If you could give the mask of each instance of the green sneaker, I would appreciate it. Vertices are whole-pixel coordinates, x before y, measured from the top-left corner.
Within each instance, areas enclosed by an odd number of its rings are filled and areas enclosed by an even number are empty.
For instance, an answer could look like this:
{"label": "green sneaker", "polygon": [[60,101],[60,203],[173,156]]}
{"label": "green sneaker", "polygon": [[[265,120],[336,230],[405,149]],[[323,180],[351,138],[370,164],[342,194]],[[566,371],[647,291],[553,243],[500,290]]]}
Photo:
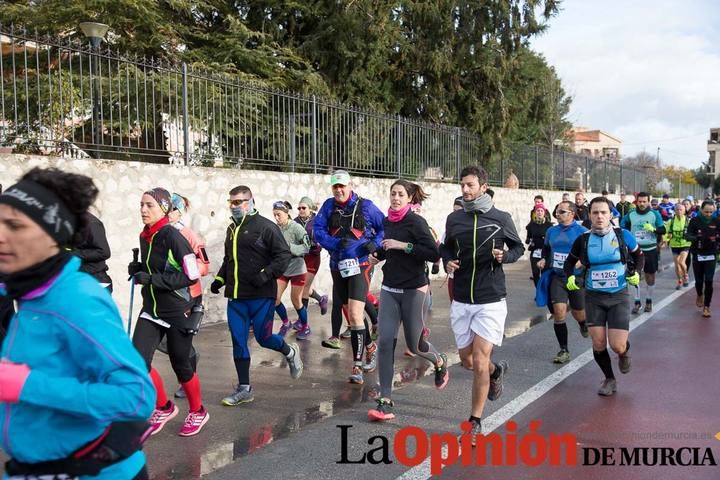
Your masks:
{"label": "green sneaker", "polygon": [[238,385],[235,392],[222,399],[221,403],[226,406],[236,406],[242,404],[251,402],[255,399],[252,391],[252,387],[248,386],[242,386]]}
{"label": "green sneaker", "polygon": [[323,347],[333,349],[342,349],[342,345],[340,339],[337,337],[331,337],[327,339],[322,341],[321,344]]}
{"label": "green sneaker", "polygon": [[569,351],[562,349],[564,350],[560,350],[554,358],[552,363],[560,364],[564,364],[570,361],[571,356],[570,355]]}

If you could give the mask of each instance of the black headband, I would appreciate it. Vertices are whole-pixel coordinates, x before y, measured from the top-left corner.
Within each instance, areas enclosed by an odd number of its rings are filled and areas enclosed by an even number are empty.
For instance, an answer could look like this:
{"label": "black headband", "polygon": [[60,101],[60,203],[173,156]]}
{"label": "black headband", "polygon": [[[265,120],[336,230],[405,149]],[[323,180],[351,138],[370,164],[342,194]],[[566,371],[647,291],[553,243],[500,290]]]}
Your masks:
{"label": "black headband", "polygon": [[55,193],[35,182],[28,180],[23,180],[5,190],[0,196],[0,203],[8,205],[20,211],[29,217],[49,234],[61,247],[68,245],[76,229],[78,221],[77,216],[69,210],[65,204]]}

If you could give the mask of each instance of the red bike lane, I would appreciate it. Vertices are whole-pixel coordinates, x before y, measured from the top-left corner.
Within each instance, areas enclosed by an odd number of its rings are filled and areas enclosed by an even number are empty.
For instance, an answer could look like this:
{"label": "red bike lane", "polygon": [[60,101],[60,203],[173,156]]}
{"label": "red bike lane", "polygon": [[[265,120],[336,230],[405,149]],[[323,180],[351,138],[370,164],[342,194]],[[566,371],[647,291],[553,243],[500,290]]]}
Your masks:
{"label": "red bike lane", "polygon": [[[498,480],[627,479],[639,480],[680,479],[720,479],[720,467],[711,465],[709,454],[716,463],[720,463],[720,440],[714,437],[720,432],[718,406],[720,395],[720,355],[717,350],[720,340],[720,308],[713,307],[713,318],[703,319],[695,305],[695,291],[688,291],[631,333],[632,371],[625,375],[619,374],[616,355],[611,353],[619,391],[609,399],[596,393],[603,376],[593,360],[511,418],[517,424],[516,443],[517,465],[452,466],[445,468],[438,478],[455,480],[486,479]],[[535,430],[547,447],[549,435],[571,433],[576,439],[576,465],[568,465],[564,448],[560,465],[551,466],[548,458],[537,467],[524,464],[520,446],[537,444],[538,437],[529,435],[530,421],[540,421],[540,427]],[[506,424],[495,430],[502,438],[505,452],[509,445]],[[704,463],[704,466],[675,466],[668,464],[678,460],[683,463]],[[613,455],[603,463],[602,452]],[[662,466],[662,447],[667,458]]]}

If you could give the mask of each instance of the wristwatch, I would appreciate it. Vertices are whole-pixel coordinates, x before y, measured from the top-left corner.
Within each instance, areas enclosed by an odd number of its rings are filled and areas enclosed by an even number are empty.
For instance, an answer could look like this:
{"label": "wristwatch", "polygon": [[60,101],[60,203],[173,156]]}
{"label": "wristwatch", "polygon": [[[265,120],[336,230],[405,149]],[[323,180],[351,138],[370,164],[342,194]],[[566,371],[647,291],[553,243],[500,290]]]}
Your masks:
{"label": "wristwatch", "polygon": [[404,250],[406,254],[410,254],[412,252],[413,248],[413,244],[409,242],[408,242]]}

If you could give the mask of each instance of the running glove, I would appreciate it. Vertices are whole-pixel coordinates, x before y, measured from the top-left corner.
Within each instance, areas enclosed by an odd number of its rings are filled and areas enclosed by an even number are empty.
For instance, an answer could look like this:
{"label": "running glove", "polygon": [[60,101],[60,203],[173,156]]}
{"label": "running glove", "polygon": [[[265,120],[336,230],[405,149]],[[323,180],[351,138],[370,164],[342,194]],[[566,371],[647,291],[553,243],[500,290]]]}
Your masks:
{"label": "running glove", "polygon": [[633,273],[633,274],[626,277],[626,280],[628,284],[634,286],[638,286],[640,281],[640,276],[638,272]]}
{"label": "running glove", "polygon": [[372,254],[376,252],[377,248],[376,244],[372,241],[368,241],[364,246],[364,247],[368,253],[368,254]]}
{"label": "running glove", "polygon": [[431,274],[438,274],[439,272],[439,264],[433,264],[431,270]]}
{"label": "running glove", "polygon": [[568,291],[576,291],[580,289],[580,287],[576,284],[576,280],[574,275],[572,275],[568,277],[566,285]]}
{"label": "running glove", "polygon": [[146,272],[139,271],[134,275],[135,281],[138,284],[143,285],[147,285],[151,283],[151,274],[150,274]]}
{"label": "running glove", "polygon": [[649,223],[645,223],[643,226],[643,230],[644,230],[648,232],[655,232],[656,229],[655,228],[652,224]]}
{"label": "running glove", "polygon": [[2,361],[0,364],[0,402],[17,403],[25,383],[30,373],[30,368],[26,365]]}
{"label": "running glove", "polygon": [[140,262],[130,262],[128,265],[128,275],[132,277],[134,275],[140,271],[142,270],[142,263]]}
{"label": "running glove", "polygon": [[224,285],[224,282],[220,279],[216,277],[216,279],[211,283],[210,290],[213,294],[219,294],[220,290]]}

